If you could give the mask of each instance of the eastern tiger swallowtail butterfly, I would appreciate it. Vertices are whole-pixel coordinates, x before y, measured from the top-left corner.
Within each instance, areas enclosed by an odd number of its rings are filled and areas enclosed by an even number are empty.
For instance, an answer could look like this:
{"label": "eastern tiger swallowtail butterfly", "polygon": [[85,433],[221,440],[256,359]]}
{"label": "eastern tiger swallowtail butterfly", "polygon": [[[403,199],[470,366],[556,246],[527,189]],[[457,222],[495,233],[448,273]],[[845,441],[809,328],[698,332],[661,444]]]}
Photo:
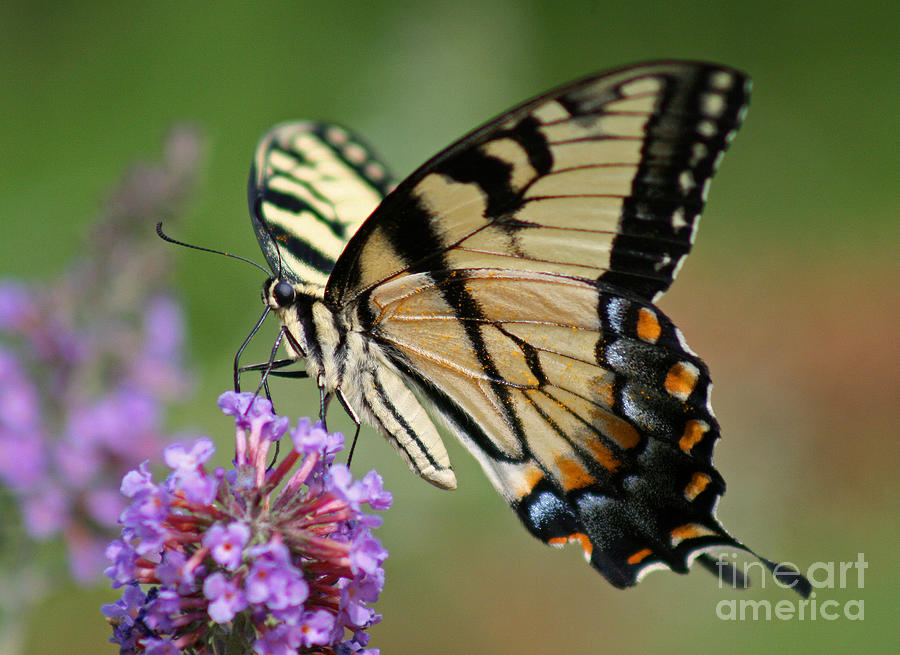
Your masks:
{"label": "eastern tiger swallowtail butterfly", "polygon": [[[395,187],[386,170],[359,138],[341,126],[311,122],[283,123],[264,135],[255,152],[248,189],[251,217],[260,245],[275,275],[263,285],[264,304],[280,319],[290,361],[303,359],[325,402],[336,395],[354,419],[370,423],[390,441],[415,473],[438,487],[453,489],[457,482],[445,448],[426,407],[477,457],[489,479],[534,536],[551,546],[578,541],[590,563],[616,587],[633,586],[647,570],[664,567],[684,573],[695,558],[712,568],[711,546],[750,550],[726,532],[715,517],[715,506],[726,485],[711,460],[720,429],[709,404],[710,379],[706,365],[687,345],[679,329],[652,303],[670,286],[693,243],[710,180],[745,113],[751,81],[742,73],[719,65],[673,61],[647,63],[587,77],[525,102],[478,128],[438,154]],[[806,595],[810,584],[794,569],[762,559],[777,578]]]}

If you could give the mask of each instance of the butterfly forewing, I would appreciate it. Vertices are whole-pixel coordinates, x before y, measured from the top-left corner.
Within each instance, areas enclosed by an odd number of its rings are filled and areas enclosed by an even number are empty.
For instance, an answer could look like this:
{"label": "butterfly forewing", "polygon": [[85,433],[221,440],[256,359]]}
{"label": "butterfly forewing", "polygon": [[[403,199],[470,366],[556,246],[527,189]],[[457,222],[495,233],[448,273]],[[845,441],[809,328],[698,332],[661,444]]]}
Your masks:
{"label": "butterfly forewing", "polygon": [[581,278],[607,281],[651,299],[669,287],[692,243],[710,179],[747,107],[749,80],[736,71],[710,65],[673,62],[650,64],[581,80],[540,97],[510,111],[468,135],[417,170],[386,199],[350,243],[328,284],[327,299],[337,307],[396,274],[483,267],[558,273]]}
{"label": "butterfly forewing", "polygon": [[359,138],[341,126],[309,122],[278,125],[265,135],[257,147],[248,185],[248,197],[253,225],[269,265],[284,278],[323,287],[350,238],[386,195],[392,185],[388,172]]}

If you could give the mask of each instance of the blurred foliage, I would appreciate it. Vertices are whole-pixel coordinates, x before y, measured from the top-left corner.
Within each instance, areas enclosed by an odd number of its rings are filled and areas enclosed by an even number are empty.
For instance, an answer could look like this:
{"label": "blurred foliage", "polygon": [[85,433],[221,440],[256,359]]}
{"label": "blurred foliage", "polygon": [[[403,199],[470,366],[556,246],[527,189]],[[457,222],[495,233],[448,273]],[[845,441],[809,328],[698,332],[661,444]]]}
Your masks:
{"label": "blurred foliage", "polygon": [[[717,385],[714,402],[725,434],[716,459],[730,486],[719,514],[735,533],[765,554],[805,565],[814,561],[854,560],[861,551],[869,562],[864,589],[820,590],[819,598],[866,599],[866,620],[722,622],[715,617],[716,601],[738,594],[720,589],[707,573],[652,575],[633,591],[617,592],[585,566],[573,549],[555,554],[529,538],[461,448],[451,447],[461,490],[444,494],[414,479],[381,439],[364,429],[355,466],[380,468],[397,501],[380,535],[392,553],[374,641],[385,652],[709,652],[882,651],[893,640],[898,578],[895,551],[897,500],[897,245],[898,241],[897,6],[881,2],[755,3],[552,1],[173,3],[10,1],[0,4],[0,213],[3,223],[0,274],[46,278],[75,256],[103,197],[130,161],[158,152],[166,128],[185,119],[198,123],[210,139],[209,167],[191,215],[173,236],[260,259],[246,214],[245,183],[254,142],[270,125],[291,118],[329,118],[359,129],[401,176],[479,122],[532,94],[588,72],[655,57],[717,60],[749,71],[756,86],[748,120],[714,183],[698,246],[663,306],[710,365]],[[190,350],[198,371],[200,404],[178,415],[179,422],[227,440],[229,422],[215,410],[215,395],[229,386],[232,354],[258,315],[260,272],[226,259],[181,250],[176,275],[191,325]],[[97,607],[113,593],[66,588],[33,613],[29,653],[99,653],[108,635]],[[276,387],[282,410],[314,412],[315,388],[293,381]],[[769,584],[739,597],[779,600],[787,595]],[[262,359],[268,346],[260,337],[254,355]],[[334,425],[350,428],[333,408]]]}

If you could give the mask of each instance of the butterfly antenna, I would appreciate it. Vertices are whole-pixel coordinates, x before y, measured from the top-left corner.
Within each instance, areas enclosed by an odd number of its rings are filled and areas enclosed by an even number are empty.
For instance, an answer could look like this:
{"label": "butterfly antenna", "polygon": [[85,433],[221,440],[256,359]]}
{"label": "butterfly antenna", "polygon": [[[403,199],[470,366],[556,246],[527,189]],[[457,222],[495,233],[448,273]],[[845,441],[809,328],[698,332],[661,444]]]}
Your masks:
{"label": "butterfly antenna", "polygon": [[231,253],[210,248],[195,245],[180,241],[173,238],[164,233],[162,229],[162,220],[156,224],[156,231],[159,237],[165,241],[177,245],[197,250],[225,256],[231,258],[246,262],[254,266],[264,272],[268,278],[271,274],[271,272],[257,263],[247,258]]}
{"label": "butterfly antenna", "polygon": [[240,373],[244,370],[240,366],[240,360],[245,349],[263,324],[271,308],[267,305],[264,309],[261,316],[236,353],[233,364],[233,379],[235,392],[240,392]]}

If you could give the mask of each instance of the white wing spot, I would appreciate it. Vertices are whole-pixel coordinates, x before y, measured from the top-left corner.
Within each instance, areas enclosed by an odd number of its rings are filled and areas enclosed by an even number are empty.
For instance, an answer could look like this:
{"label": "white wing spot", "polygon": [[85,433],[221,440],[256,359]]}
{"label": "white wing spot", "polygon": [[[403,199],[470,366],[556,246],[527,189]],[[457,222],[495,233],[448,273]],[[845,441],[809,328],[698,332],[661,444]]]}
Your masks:
{"label": "white wing spot", "polygon": [[676,338],[679,344],[684,351],[692,355],[697,356],[696,352],[692,350],[686,341],[682,332],[676,326],[674,329]]}
{"label": "white wing spot", "polygon": [[713,170],[717,170],[720,164],[724,157],[724,151],[720,151],[716,156],[714,161],[713,164]]}
{"label": "white wing spot", "polygon": [[355,164],[362,164],[367,158],[365,150],[357,144],[353,144],[351,143],[344,148],[343,153],[347,160]]}
{"label": "white wing spot", "polygon": [[371,162],[365,166],[365,173],[371,180],[379,182],[383,180],[385,176],[385,172],[383,168],[379,165]]}
{"label": "white wing spot", "polygon": [[664,253],[660,260],[654,264],[654,269],[658,271],[662,270],[664,268],[670,264],[672,260],[668,253]]}
{"label": "white wing spot", "polygon": [[675,230],[680,230],[680,229],[688,226],[689,224],[685,216],[684,209],[680,207],[674,211],[672,215],[672,225]]}
{"label": "white wing spot", "polygon": [[715,418],[715,414],[712,407],[711,398],[712,387],[713,387],[711,380],[707,385],[706,390],[706,408],[708,413],[711,417]]}
{"label": "white wing spot", "polygon": [[721,116],[726,106],[723,96],[713,93],[709,93],[704,96],[703,101],[703,111],[709,116],[713,118],[717,118]]}
{"label": "white wing spot", "polygon": [[713,137],[716,134],[717,130],[716,126],[714,122],[709,120],[703,120],[698,124],[697,128],[697,132],[702,136],[709,138]]}
{"label": "white wing spot", "polygon": [[725,71],[716,71],[710,78],[710,87],[718,90],[726,91],[732,87],[734,80],[733,76],[729,73]]}
{"label": "white wing spot", "polygon": [[701,142],[693,143],[691,165],[695,166],[701,161],[708,155],[708,149],[705,144]]}
{"label": "white wing spot", "polygon": [[686,255],[678,258],[675,264],[672,268],[671,280],[674,280],[678,275],[683,265],[686,260]]}
{"label": "white wing spot", "polygon": [[683,192],[687,195],[696,185],[691,170],[684,170],[679,176],[679,184]]}
{"label": "white wing spot", "polygon": [[328,128],[325,136],[329,142],[334,145],[342,145],[348,141],[348,137],[347,133],[339,128],[333,126]]}

